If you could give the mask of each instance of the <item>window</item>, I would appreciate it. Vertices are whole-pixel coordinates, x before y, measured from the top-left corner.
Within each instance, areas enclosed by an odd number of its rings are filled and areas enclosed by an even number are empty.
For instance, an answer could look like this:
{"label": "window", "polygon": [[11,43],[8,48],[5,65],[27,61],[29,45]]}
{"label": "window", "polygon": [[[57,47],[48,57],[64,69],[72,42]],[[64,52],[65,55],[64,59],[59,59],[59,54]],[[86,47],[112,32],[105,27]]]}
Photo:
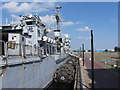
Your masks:
{"label": "window", "polygon": [[36,23],[34,21],[30,21],[25,23],[28,25],[32,25]]}
{"label": "window", "polygon": [[24,41],[24,37],[22,37],[22,41]]}

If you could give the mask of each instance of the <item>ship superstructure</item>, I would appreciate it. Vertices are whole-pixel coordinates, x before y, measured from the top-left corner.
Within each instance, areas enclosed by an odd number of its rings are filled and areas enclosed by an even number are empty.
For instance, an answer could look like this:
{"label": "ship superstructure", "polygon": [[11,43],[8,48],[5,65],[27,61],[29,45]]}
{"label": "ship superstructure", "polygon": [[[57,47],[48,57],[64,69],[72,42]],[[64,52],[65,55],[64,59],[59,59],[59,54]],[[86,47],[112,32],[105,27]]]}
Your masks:
{"label": "ship superstructure", "polygon": [[51,28],[46,28],[46,26],[41,19],[40,16],[31,14],[20,16],[21,20],[16,22],[12,22],[9,24],[5,24],[0,26],[1,36],[2,37],[0,41],[1,46],[0,47],[1,51],[0,52],[0,68],[1,66],[0,73],[0,79],[1,83],[0,88],[45,88],[51,81],[53,77],[53,75],[55,71],[60,65],[64,63],[68,60],[69,56],[68,52],[70,52],[70,41],[69,36],[61,33],[59,22],[60,24],[60,19],[59,12],[61,7],[57,6],[56,8],[57,12],[55,16],[57,24],[57,29],[55,30],[49,29]]}

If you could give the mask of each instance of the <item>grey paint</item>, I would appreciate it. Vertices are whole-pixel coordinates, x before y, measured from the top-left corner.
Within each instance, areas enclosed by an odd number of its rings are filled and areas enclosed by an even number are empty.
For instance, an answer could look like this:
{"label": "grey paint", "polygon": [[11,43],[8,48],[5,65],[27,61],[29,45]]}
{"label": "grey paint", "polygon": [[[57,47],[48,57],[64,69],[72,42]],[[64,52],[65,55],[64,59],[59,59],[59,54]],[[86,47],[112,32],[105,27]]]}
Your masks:
{"label": "grey paint", "polygon": [[[66,62],[66,60],[59,64],[56,64],[55,62],[56,60],[54,59],[57,59],[61,57],[61,55],[52,55],[53,56],[49,56],[45,58],[42,62],[33,63],[29,64],[25,64],[19,65],[12,67],[7,67],[4,73],[3,72],[3,77],[0,77],[0,80],[2,80],[2,88],[43,88],[45,87],[52,81],[53,75],[56,69],[62,64]],[[68,55],[62,55],[62,56],[66,57]]]}

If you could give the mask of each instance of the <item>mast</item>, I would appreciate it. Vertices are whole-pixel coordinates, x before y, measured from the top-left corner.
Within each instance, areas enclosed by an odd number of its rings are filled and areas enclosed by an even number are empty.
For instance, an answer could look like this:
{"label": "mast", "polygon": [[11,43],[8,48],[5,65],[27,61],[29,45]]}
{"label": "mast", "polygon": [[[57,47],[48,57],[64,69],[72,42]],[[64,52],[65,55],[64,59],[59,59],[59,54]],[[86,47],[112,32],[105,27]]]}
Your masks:
{"label": "mast", "polygon": [[61,22],[60,17],[60,9],[63,7],[59,6],[56,6],[56,10],[57,12],[55,16],[57,25],[57,30],[60,30],[60,20]]}

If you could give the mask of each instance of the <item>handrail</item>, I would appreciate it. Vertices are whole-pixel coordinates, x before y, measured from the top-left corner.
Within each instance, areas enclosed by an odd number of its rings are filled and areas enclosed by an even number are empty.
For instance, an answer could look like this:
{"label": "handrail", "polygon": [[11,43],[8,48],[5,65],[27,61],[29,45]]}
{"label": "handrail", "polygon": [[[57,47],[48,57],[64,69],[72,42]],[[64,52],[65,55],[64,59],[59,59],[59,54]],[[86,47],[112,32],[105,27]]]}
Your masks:
{"label": "handrail", "polygon": [[34,56],[39,56],[39,57],[43,55],[43,53],[41,53],[45,50],[42,50],[42,48],[38,46],[27,45],[25,44],[21,44],[13,42],[6,42],[6,56],[8,56],[8,48],[11,48],[7,46],[9,45],[7,44],[11,44],[15,47],[12,47],[13,50],[16,49],[16,44],[17,46],[20,45],[20,49],[21,53],[19,54],[23,57],[26,57],[27,55]]}
{"label": "handrail", "polygon": [[[36,46],[29,45],[18,43],[17,43],[14,41],[7,41],[7,42],[0,40],[0,42],[4,43],[2,45],[4,46],[4,50],[5,56],[2,56],[3,60],[4,60],[6,65],[8,65],[8,61],[9,63],[8,59],[12,57],[13,58],[17,56],[18,56],[19,60],[20,58],[20,63],[22,60],[23,63],[27,62],[27,59],[25,59],[30,57],[28,56],[35,58],[33,57],[37,58],[36,57],[40,58],[40,60],[41,60],[47,56],[47,54],[43,52],[48,52],[46,50],[48,49],[44,47]],[[56,48],[54,48],[56,47],[52,48],[52,46],[47,48],[49,48],[48,50],[51,50],[49,52],[52,50],[53,51],[55,52],[53,53],[48,53],[50,54],[48,55],[52,55],[56,53]],[[15,59],[14,58],[13,63],[14,61],[15,60],[15,62],[17,62]]]}
{"label": "handrail", "polygon": [[[25,58],[29,58],[29,54],[31,58],[32,55],[33,59],[35,57],[36,58],[37,57],[41,59],[39,60],[44,60],[42,59],[46,57],[46,54],[44,53],[46,49],[46,48],[38,46],[27,45],[25,44],[17,43],[14,41],[7,41],[7,42],[0,40],[0,42],[4,43],[4,48],[5,56],[3,56],[4,62],[5,60],[5,65],[8,65],[9,62],[9,58],[13,57],[12,58],[19,56],[17,57],[19,58],[21,63],[23,63],[27,62],[27,59]],[[18,61],[14,59],[13,62],[20,62]],[[52,47],[51,48],[50,46],[51,50],[53,50]],[[52,55],[52,54],[53,53],[49,54]],[[50,50],[49,48],[48,50]],[[55,52],[55,49],[54,50]]]}
{"label": "handrail", "polygon": [[33,54],[34,56],[38,55],[38,51],[40,47],[38,46],[33,46]]}
{"label": "handrail", "polygon": [[4,51],[6,57],[6,52],[5,47],[6,49],[5,42],[6,41],[0,40],[0,42],[4,44],[3,47],[4,45]]}
{"label": "handrail", "polygon": [[23,52],[21,51],[23,51],[22,48],[22,44],[17,43],[13,42],[8,42],[10,41],[6,42],[6,55],[8,58],[8,49],[14,49],[12,50],[16,49],[16,47],[20,46],[21,54],[20,53],[21,57]]}
{"label": "handrail", "polygon": [[79,90],[83,90],[82,80],[81,71],[80,62],[78,58],[76,58],[77,60],[76,70],[75,77],[74,86],[74,90],[77,90],[79,87]]}
{"label": "handrail", "polygon": [[37,53],[40,58],[42,56],[44,51],[43,51],[41,47],[37,47],[38,49]]}
{"label": "handrail", "polygon": [[[43,51],[47,49],[42,47],[29,45],[17,43],[13,41],[4,42],[5,41],[0,40],[1,43],[2,41],[4,44],[4,49],[5,55],[6,57],[11,56],[21,56],[23,58],[28,58],[25,56],[30,56],[28,55],[33,56],[38,56],[39,58],[44,57],[45,54],[43,53],[46,51]],[[17,53],[15,52],[18,51]],[[52,52],[51,55],[53,54]]]}
{"label": "handrail", "polygon": [[[5,55],[3,55],[1,54],[2,59],[5,61],[5,65],[7,65],[7,56],[6,58],[7,54],[6,49],[6,45],[5,41],[1,40],[0,41],[2,44],[3,42],[4,52]],[[1,44],[1,46],[2,46],[2,45]]]}
{"label": "handrail", "polygon": [[[24,43],[23,48],[23,54],[24,56],[31,55],[32,57],[33,54],[32,50],[33,52],[33,50],[31,45],[25,45]],[[29,50],[29,54],[28,52]],[[26,48],[27,48],[27,49],[26,50]]]}

